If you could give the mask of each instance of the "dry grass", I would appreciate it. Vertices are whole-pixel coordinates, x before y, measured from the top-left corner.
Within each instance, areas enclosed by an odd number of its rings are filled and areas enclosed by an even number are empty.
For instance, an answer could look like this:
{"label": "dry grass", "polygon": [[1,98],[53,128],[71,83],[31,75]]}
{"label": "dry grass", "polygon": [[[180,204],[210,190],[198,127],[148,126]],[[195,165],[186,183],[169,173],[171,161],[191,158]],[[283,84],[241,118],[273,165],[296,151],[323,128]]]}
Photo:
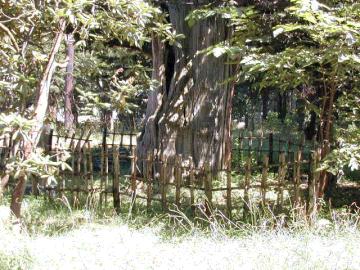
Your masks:
{"label": "dry grass", "polygon": [[[29,235],[26,231],[20,234],[11,229],[6,218],[8,208],[0,207],[0,237],[1,241],[0,250],[0,269],[123,269],[360,269],[360,232],[354,216],[336,215],[332,221],[326,220],[319,220],[313,227],[297,226],[286,228],[269,229],[258,227],[245,227],[235,225],[224,227],[212,221],[207,232],[191,225],[189,220],[184,219],[182,224],[187,228],[187,232],[180,235],[174,233],[179,226],[170,222],[149,222],[150,225],[142,225],[137,228],[132,227],[135,221],[116,218],[101,220],[88,220],[86,212],[82,211],[66,215],[55,216],[49,222],[60,222],[63,226],[67,220],[73,226],[66,232],[51,236],[41,232],[41,228],[36,232]],[[80,215],[84,215],[82,225],[74,226]],[[30,206],[29,210],[34,211]],[[174,230],[169,229],[174,226]]]}

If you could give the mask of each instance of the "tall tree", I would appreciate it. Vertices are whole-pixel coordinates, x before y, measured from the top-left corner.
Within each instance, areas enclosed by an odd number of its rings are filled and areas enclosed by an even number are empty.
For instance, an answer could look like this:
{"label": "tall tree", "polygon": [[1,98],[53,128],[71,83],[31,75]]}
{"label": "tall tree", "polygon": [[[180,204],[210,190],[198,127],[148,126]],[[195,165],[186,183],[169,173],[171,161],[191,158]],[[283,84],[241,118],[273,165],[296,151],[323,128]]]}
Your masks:
{"label": "tall tree", "polygon": [[144,130],[139,138],[138,149],[140,157],[145,157],[147,152],[156,150],[158,154],[166,157],[169,161],[174,159],[175,155],[182,154],[184,158],[192,157],[196,167],[202,167],[208,160],[214,172],[228,167],[230,163],[231,145],[230,129],[231,117],[232,84],[228,80],[233,74],[233,67],[227,63],[229,59],[225,56],[219,56],[209,55],[201,52],[218,43],[226,42],[231,36],[232,32],[228,25],[228,21],[220,16],[212,16],[199,21],[192,25],[186,19],[190,13],[206,4],[210,4],[214,1],[193,1],[168,1],[167,6],[169,13],[169,19],[177,34],[181,34],[185,37],[179,42],[181,46],[172,46],[168,44],[163,44],[157,37],[153,37],[153,79],[158,80],[158,86],[150,92]]}

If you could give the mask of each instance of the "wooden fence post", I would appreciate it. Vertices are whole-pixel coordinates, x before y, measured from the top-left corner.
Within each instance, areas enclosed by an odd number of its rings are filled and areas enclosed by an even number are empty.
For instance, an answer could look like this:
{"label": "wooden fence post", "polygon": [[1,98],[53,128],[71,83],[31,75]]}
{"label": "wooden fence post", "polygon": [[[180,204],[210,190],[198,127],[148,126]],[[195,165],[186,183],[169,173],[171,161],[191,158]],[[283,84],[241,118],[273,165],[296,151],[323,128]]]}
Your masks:
{"label": "wooden fence post", "polygon": [[113,184],[113,202],[114,208],[119,215],[120,212],[120,192],[119,188],[120,182],[120,171],[119,154],[119,150],[116,146],[115,148],[113,143],[113,171],[114,169],[113,177],[114,175]]}
{"label": "wooden fence post", "polygon": [[[131,202],[132,200],[132,205],[135,206],[136,198],[137,185],[136,181],[137,177],[136,164],[137,163],[136,150],[134,146],[132,144],[132,139],[131,140],[131,179],[131,187],[132,197]],[[132,138],[132,132],[130,135],[131,137]]]}
{"label": "wooden fence post", "polygon": [[100,204],[99,202],[100,208],[102,207],[104,202],[104,198],[106,195],[106,180],[108,172],[108,168],[107,149],[107,129],[106,126],[103,130],[103,134],[101,152],[101,173],[100,192]]}
{"label": "wooden fence post", "polygon": [[319,166],[319,163],[321,159],[321,148],[317,148],[312,154],[311,165],[311,181],[309,187],[309,204],[308,215],[309,213],[311,219],[315,217],[317,213],[317,205],[318,203],[317,199],[318,189],[318,185],[320,174],[317,170]]}
{"label": "wooden fence post", "polygon": [[243,147],[243,142],[244,132],[240,130],[239,131],[239,146],[238,153],[239,157],[238,164],[239,168],[238,168],[240,173],[241,172],[242,164],[241,164],[243,157],[242,159],[242,154],[244,150]]}
{"label": "wooden fence post", "polygon": [[205,179],[204,184],[206,200],[205,202],[206,212],[207,216],[209,217],[211,216],[212,198],[212,174],[211,170],[210,163],[209,161],[206,161],[205,166]]}
{"label": "wooden fence post", "polygon": [[175,203],[178,208],[180,208],[180,198],[181,192],[182,174],[182,155],[176,155],[175,160],[175,185],[176,189],[175,194]]}
{"label": "wooden fence post", "polygon": [[294,181],[293,179],[295,191],[294,194],[294,204],[295,208],[299,207],[300,205],[301,198],[300,197],[300,186],[301,168],[302,152],[300,148],[296,153],[294,157],[294,166],[293,173]]}
{"label": "wooden fence post", "polygon": [[153,180],[152,175],[153,157],[153,153],[154,152],[150,151],[147,153],[146,164],[146,170],[145,174],[147,186],[147,205],[148,211],[151,207],[152,198],[153,190]]}
{"label": "wooden fence post", "polygon": [[83,170],[86,189],[87,195],[89,192],[89,181],[88,166],[87,149],[86,144],[87,146],[87,141],[85,141],[85,142],[82,149],[83,155]]}
{"label": "wooden fence post", "polygon": [[93,173],[93,165],[92,150],[90,141],[89,140],[87,144],[88,150],[88,154],[89,170],[89,175],[90,187],[92,191],[92,193],[94,188]]}
{"label": "wooden fence post", "polygon": [[266,198],[267,186],[267,182],[269,167],[269,157],[268,155],[264,155],[263,158],[263,166],[262,171],[261,186],[262,202],[263,208],[266,204]]}
{"label": "wooden fence post", "polygon": [[279,156],[279,161],[278,180],[278,189],[277,204],[280,210],[282,209],[283,205],[283,197],[284,183],[286,172],[286,156],[284,152],[281,152]]}
{"label": "wooden fence post", "polygon": [[160,179],[161,191],[161,195],[162,207],[164,211],[167,210],[167,200],[166,195],[167,177],[166,173],[167,171],[167,159],[165,155],[162,155],[160,161]]}
{"label": "wooden fence post", "polygon": [[190,188],[190,202],[192,215],[196,214],[195,213],[195,205],[194,190],[195,178],[194,165],[192,157],[189,158],[190,166],[189,180]]}
{"label": "wooden fence post", "polygon": [[252,162],[251,151],[247,159],[245,167],[245,177],[244,196],[244,219],[246,216],[250,209],[250,201],[249,196],[250,182]]}
{"label": "wooden fence post", "polygon": [[227,208],[228,218],[231,219],[232,213],[232,197],[231,199],[232,191],[232,182],[231,167],[226,171],[226,175],[227,189],[226,202]]}
{"label": "wooden fence post", "polygon": [[273,133],[270,133],[269,136],[269,164],[273,164]]}
{"label": "wooden fence post", "polygon": [[76,150],[76,165],[75,163],[76,169],[76,180],[75,191],[74,202],[74,206],[79,206],[79,191],[81,179],[81,164],[83,153],[82,154],[81,139],[82,141],[84,134],[84,130],[83,132],[82,130],[81,135],[76,145],[75,152]]}

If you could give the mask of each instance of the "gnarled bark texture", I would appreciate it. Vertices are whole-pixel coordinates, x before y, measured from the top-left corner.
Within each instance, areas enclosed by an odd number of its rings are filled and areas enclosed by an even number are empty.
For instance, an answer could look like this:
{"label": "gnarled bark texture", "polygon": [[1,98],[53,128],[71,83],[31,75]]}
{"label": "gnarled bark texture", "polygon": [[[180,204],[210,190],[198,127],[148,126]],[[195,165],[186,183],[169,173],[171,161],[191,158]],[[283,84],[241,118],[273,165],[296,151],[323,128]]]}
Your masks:
{"label": "gnarled bark texture", "polygon": [[153,38],[153,79],[157,80],[159,84],[149,95],[148,105],[146,115],[144,129],[138,140],[138,154],[140,158],[145,158],[147,152],[155,150],[156,154],[166,157],[169,162],[173,162],[176,154],[182,154],[184,158],[192,157],[197,168],[203,167],[205,162],[210,162],[213,172],[226,168],[230,165],[231,145],[230,133],[232,92],[233,85],[226,80],[233,74],[232,66],[226,63],[228,59],[224,56],[217,58],[212,55],[206,55],[199,52],[211,46],[228,40],[231,34],[225,19],[218,17],[212,17],[197,23],[193,27],[189,27],[185,19],[192,10],[199,7],[196,1],[188,1],[185,5],[182,0],[168,4],[171,23],[178,34],[182,34],[186,37],[180,41],[181,47],[165,45],[156,37]]}

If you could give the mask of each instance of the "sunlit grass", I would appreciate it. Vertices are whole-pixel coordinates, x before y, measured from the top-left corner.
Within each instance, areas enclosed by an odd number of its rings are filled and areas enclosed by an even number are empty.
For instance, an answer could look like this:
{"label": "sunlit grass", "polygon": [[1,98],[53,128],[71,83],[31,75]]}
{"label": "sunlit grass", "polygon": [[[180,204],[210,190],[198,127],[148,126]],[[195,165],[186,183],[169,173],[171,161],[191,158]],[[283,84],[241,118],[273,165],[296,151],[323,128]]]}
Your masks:
{"label": "sunlit grass", "polygon": [[230,222],[219,212],[214,210],[214,218],[199,217],[194,220],[174,208],[167,214],[160,214],[155,211],[148,212],[139,205],[131,213],[129,205],[118,217],[110,207],[100,211],[94,208],[74,209],[64,202],[56,201],[51,203],[41,199],[36,200],[27,198],[24,205],[24,221],[23,232],[19,234],[11,225],[7,216],[9,214],[7,206],[0,206],[0,269],[153,269],[360,269],[360,244],[359,215],[346,210],[326,212],[310,224],[300,218],[287,217],[288,221],[284,223],[284,217],[263,211],[264,215],[256,214],[253,224],[239,221]]}

